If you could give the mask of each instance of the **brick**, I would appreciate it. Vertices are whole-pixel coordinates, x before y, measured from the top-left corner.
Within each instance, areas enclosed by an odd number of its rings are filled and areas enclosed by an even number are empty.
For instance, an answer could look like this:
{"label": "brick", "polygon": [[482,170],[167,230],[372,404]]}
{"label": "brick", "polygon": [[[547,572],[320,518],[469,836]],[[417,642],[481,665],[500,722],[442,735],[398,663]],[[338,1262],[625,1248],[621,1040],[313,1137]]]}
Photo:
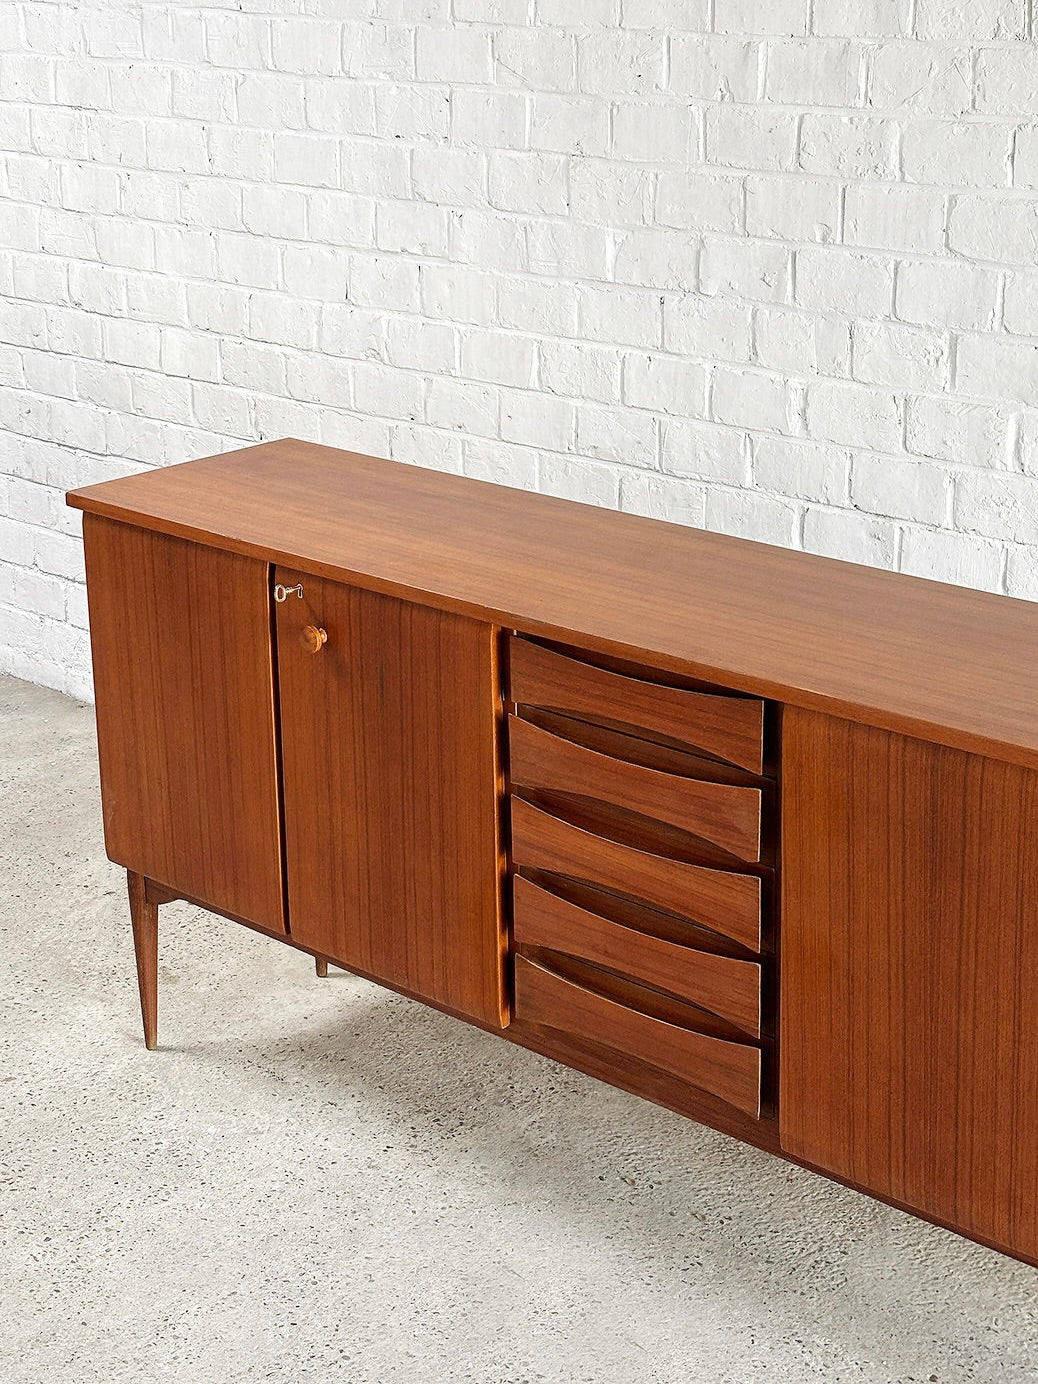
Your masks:
{"label": "brick", "polygon": [[835,183],[807,181],[790,177],[749,177],[746,181],[746,228],[749,235],[800,241],[831,242],[839,238],[841,188]]}
{"label": "brick", "polygon": [[800,167],[807,172],[856,179],[896,177],[897,130],[892,122],[870,116],[813,113],[809,112],[803,119],[800,144]]}
{"label": "brick", "polygon": [[552,393],[576,399],[587,399],[608,404],[619,404],[621,397],[621,382],[622,354],[618,348],[594,346],[584,342],[546,341],[539,344],[539,379],[541,387]]}
{"label": "brick", "polygon": [[592,341],[609,341],[646,347],[662,345],[663,299],[660,293],[649,290],[613,285],[582,285],[577,289],[578,331]]}
{"label": "brick", "polygon": [[909,452],[959,465],[1002,468],[1007,464],[1009,440],[1009,407],[1001,404],[986,404],[944,396],[932,397],[921,396],[908,398],[906,414],[906,445]]}
{"label": "brick", "polygon": [[665,521],[701,528],[706,524],[706,486],[670,476],[663,476],[649,472],[635,471],[622,475],[620,489],[620,507],[623,511]]}
{"label": "brick", "polygon": [[[521,149],[526,147],[529,98],[524,92],[482,90],[457,87],[449,91],[448,110],[453,143],[460,146],[473,145],[478,148]],[[433,129],[438,130],[438,119]]]}
{"label": "brick", "polygon": [[911,33],[912,0],[814,0],[812,32],[819,35],[838,35],[855,34],[863,37],[906,36]]}
{"label": "brick", "polygon": [[807,394],[807,426],[810,437],[849,446],[895,452],[900,450],[902,430],[901,423],[901,410],[897,397],[893,392],[855,383],[820,380],[809,384]]}
{"label": "brick", "polygon": [[[993,327],[998,298],[999,276],[994,270],[978,267],[959,260],[941,258],[937,259],[905,261],[898,266],[895,305],[897,316],[904,321],[924,325],[935,325],[968,330],[989,329]],[[1009,293],[1007,288],[1007,318]]]}
{"label": "brick", "polygon": [[745,304],[723,298],[683,295],[679,297],[668,297],[664,303],[664,345],[668,351],[694,357],[747,362],[751,361],[751,309]]}
{"label": "brick", "polygon": [[579,499],[583,502],[616,509],[619,499],[619,479],[614,468],[582,460],[548,456],[541,459],[539,488],[546,493],[565,498]]}
{"label": "brick", "polygon": [[851,477],[851,495],[855,506],[878,514],[930,524],[940,524],[947,521],[951,492],[951,478],[944,468],[926,463],[892,457],[878,457],[868,452],[853,456]]}
{"label": "brick", "polygon": [[615,106],[613,114],[613,154],[617,159],[659,163],[676,163],[687,165],[692,150],[698,147],[698,117],[695,111],[690,112],[684,104],[623,102]]}
{"label": "brick", "polygon": [[719,33],[753,34],[802,35],[807,33],[809,10],[808,0],[769,0],[768,5],[761,5],[755,0],[715,0],[715,27]]}
{"label": "brick", "polygon": [[[1031,270],[1021,270],[1008,273],[1005,280],[1004,319],[1006,329],[1011,333],[1038,337],[1038,272]],[[993,323],[987,321],[974,324],[978,327],[990,327]]]}
{"label": "brick", "polygon": [[503,29],[494,36],[495,71],[498,82],[505,87],[512,86],[527,90],[561,93],[576,91],[577,56],[574,38],[568,34],[546,28],[518,27]]}
{"label": "brick", "polygon": [[525,490],[537,490],[539,475],[539,455],[537,451],[513,444],[503,444],[481,439],[463,440],[463,473],[470,477]]}
{"label": "brick", "polygon": [[[607,221],[615,225],[643,225],[651,220],[652,199],[656,180],[651,170],[614,161],[582,158],[572,160],[569,178],[569,204],[573,215],[584,221]],[[565,185],[560,183],[561,190],[565,192]]]}
{"label": "brick", "polygon": [[874,384],[887,385],[893,388],[939,391],[947,388],[950,382],[950,342],[947,334],[893,323],[875,322],[855,323],[853,331],[853,372],[855,379]]}
{"label": "brick", "polygon": [[563,452],[572,451],[577,407],[572,402],[546,396],[539,392],[503,389],[500,396],[501,414],[500,434],[503,440]]}
{"label": "brick", "polygon": [[648,94],[664,90],[665,35],[657,31],[626,32],[617,28],[578,36],[578,83],[581,90],[611,97]]}
{"label": "brick", "polygon": [[983,121],[958,121],[920,120],[907,123],[902,138],[902,161],[905,178],[914,182],[966,187],[995,187],[1009,183],[1010,154],[1012,146],[1012,127]]}
{"label": "brick", "polygon": [[576,446],[579,451],[600,459],[625,465],[652,467],[656,466],[657,448],[657,419],[652,413],[628,408],[612,408],[590,404],[581,404],[577,410]]}
{"label": "brick", "polygon": [[501,332],[469,330],[461,338],[461,371],[467,378],[505,385],[532,387],[536,373],[537,351],[532,339]]}
{"label": "brick", "polygon": [[661,447],[662,469],[669,474],[734,484],[743,484],[749,481],[749,459],[745,433],[737,429],[709,422],[665,420],[661,428]]}
{"label": "brick", "polygon": [[656,188],[655,220],[663,226],[693,230],[717,231],[732,234],[741,231],[743,220],[743,180],[735,174],[709,172],[705,170],[686,171],[664,170],[657,175]]}
{"label": "brick", "polygon": [[924,44],[914,39],[880,44],[872,54],[867,91],[868,106],[883,110],[895,110],[908,114],[954,117],[969,111],[972,103],[972,54],[968,47],[956,47],[941,43]]}
{"label": "brick", "polygon": [[805,550],[820,555],[892,570],[896,559],[898,542],[898,529],[891,521],[864,515],[854,510],[809,507],[804,518],[803,543]]}
{"label": "brick", "polygon": [[508,211],[564,215],[569,205],[567,161],[558,155],[532,152],[494,152],[489,159],[489,201],[492,206]]}
{"label": "brick", "polygon": [[798,117],[791,112],[766,108],[735,106],[725,102],[708,108],[706,118],[706,149],[708,162],[721,166],[760,170],[793,169],[797,148]]}
{"label": "brick", "polygon": [[754,100],[757,94],[763,47],[761,43],[738,36],[676,34],[671,40],[670,85],[674,93],[699,99],[747,102]]}
{"label": "brick", "polygon": [[[769,46],[764,95],[767,100],[787,105],[848,107],[858,104],[863,51],[860,45],[849,41],[813,38],[809,40],[775,40]],[[835,32],[853,34],[863,31],[854,23]]]}
{"label": "brick", "polygon": [[1018,474],[979,470],[963,473],[957,478],[954,516],[957,527],[968,533],[1019,543],[1038,544],[1038,478]]}
{"label": "brick", "polygon": [[752,475],[758,488],[794,498],[825,504],[847,503],[849,496],[850,453],[825,445],[784,438],[762,436],[754,439],[752,450]]}
{"label": "brick", "polygon": [[785,246],[766,243],[715,238],[706,242],[703,252],[700,279],[701,291],[708,296],[731,296],[766,302],[785,301],[790,291],[792,256]]}
{"label": "brick", "polygon": [[953,199],[949,221],[948,242],[951,249],[975,259],[1032,266],[1038,259],[1038,204],[1028,200],[991,196],[965,194]]}
{"label": "brick", "polygon": [[631,352],[625,356],[623,376],[623,401],[629,405],[682,416],[705,417],[706,373],[702,365],[676,357]]}
{"label": "brick", "polygon": [[988,335],[963,335],[958,343],[956,378],[957,388],[968,394],[1013,399],[1032,404],[1038,394],[1038,345],[1017,339]]}
{"label": "brick", "polygon": [[789,547],[795,539],[800,521],[800,507],[788,501],[759,493],[749,488],[737,490],[713,488],[707,494],[706,527],[711,530],[760,542]]}
{"label": "brick", "polygon": [[949,40],[1024,39],[1027,35],[1027,0],[917,0],[916,33],[920,38]]}
{"label": "brick", "polygon": [[1027,115],[1038,115],[1038,49],[1032,43],[983,49],[976,56],[976,109],[985,114],[1002,114],[1018,119]]}
{"label": "brick", "polygon": [[480,436],[497,437],[500,431],[500,402],[498,390],[491,386],[434,376],[431,381],[426,402],[426,420],[433,425]]}
{"label": "brick", "polygon": [[920,577],[983,590],[997,590],[1000,584],[1004,548],[1001,544],[950,531],[907,526],[904,533],[899,571]]}
{"label": "brick", "polygon": [[839,247],[825,247],[800,249],[796,255],[796,301],[800,306],[818,310],[842,312],[851,316],[887,316],[890,312],[894,288],[894,265],[891,259],[854,253]]}
{"label": "brick", "polygon": [[597,98],[536,92],[531,96],[530,143],[533,148],[570,154],[605,155],[609,147],[610,123],[608,106]]}
{"label": "brick", "polygon": [[620,237],[617,245],[614,272],[617,281],[661,288],[687,289],[696,285],[698,262],[698,244],[686,235],[666,230],[631,230]]}
{"label": "brick", "polygon": [[718,365],[712,372],[711,413],[715,421],[742,428],[787,431],[791,426],[789,389],[784,378]]}

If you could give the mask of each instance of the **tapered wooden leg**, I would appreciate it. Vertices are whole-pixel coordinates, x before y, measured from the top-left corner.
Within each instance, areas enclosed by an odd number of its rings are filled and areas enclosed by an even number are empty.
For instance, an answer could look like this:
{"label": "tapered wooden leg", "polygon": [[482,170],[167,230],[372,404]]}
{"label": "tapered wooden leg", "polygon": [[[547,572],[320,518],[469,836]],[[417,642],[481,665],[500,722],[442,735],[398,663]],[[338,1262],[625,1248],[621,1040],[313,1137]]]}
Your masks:
{"label": "tapered wooden leg", "polygon": [[158,946],[158,906],[147,898],[145,877],[128,870],[127,879],[141,1008],[146,1047],[153,1051],[157,1045],[157,968]]}
{"label": "tapered wooden leg", "polygon": [[317,956],[315,959],[317,977],[322,978],[326,978],[328,974],[328,963],[325,957]]}

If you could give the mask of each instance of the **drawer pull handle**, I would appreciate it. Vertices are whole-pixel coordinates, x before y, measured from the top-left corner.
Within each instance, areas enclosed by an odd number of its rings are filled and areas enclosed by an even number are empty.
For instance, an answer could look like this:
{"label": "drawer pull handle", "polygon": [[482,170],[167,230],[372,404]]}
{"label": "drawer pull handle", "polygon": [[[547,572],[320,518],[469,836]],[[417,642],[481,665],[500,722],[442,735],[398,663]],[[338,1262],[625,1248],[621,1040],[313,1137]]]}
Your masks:
{"label": "drawer pull handle", "polygon": [[302,632],[303,641],[305,646],[311,653],[315,654],[319,652],[327,642],[328,638],[326,629],[312,625],[307,625]]}
{"label": "drawer pull handle", "polygon": [[287,600],[290,595],[295,594],[301,599],[303,598],[303,590],[301,582],[291,587],[287,587],[279,583],[274,586],[274,598],[276,602],[281,603]]}

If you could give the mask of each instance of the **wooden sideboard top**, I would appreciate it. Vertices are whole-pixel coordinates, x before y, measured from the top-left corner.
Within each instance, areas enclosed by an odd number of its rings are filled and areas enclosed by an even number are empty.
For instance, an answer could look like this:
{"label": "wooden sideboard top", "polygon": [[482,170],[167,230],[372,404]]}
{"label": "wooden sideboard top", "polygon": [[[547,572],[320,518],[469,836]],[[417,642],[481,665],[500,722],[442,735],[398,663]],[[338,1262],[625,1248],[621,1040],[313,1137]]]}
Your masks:
{"label": "wooden sideboard top", "polygon": [[68,503],[86,511],[486,619],[511,627],[948,745],[1038,769],[1038,605],[883,571],[288,439],[97,484],[71,493]]}

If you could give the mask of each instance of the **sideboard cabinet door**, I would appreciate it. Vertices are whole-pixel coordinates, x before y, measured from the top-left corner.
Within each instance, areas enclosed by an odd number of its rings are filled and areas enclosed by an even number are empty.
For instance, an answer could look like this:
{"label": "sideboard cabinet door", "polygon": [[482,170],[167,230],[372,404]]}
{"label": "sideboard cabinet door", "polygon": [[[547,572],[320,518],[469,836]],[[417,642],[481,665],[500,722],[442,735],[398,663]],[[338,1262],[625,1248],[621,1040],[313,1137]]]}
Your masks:
{"label": "sideboard cabinet door", "polygon": [[783,729],[783,877],[780,1066],[780,1131],[783,1150],[835,1175],[1025,1257],[1038,1257],[1038,774],[1026,769],[807,711],[785,710]]}
{"label": "sideboard cabinet door", "polygon": [[497,732],[501,711],[496,630],[472,619],[280,568],[275,581],[290,594],[276,605],[290,930],[293,938],[318,953],[494,1026],[506,1022],[505,939],[500,910]]}
{"label": "sideboard cabinet door", "polygon": [[212,907],[275,931],[284,930],[268,564],[87,513],[83,523],[106,848],[112,861]]}

